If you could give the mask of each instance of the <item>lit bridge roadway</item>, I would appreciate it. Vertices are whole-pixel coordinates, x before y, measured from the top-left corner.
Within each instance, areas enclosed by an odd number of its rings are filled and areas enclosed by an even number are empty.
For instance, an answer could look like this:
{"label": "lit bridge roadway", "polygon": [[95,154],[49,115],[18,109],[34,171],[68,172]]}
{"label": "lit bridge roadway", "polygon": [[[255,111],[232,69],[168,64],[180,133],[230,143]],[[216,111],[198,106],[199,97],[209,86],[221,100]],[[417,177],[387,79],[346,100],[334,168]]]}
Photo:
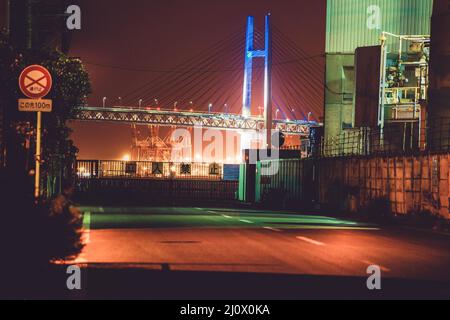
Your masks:
{"label": "lit bridge roadway", "polygon": [[[209,113],[167,110],[154,110],[125,107],[114,107],[110,108],[96,107],[82,107],[75,119],[79,121],[124,123],[152,125],[184,127],[199,127],[217,129],[242,131],[259,131],[264,129],[264,119],[261,117],[245,117],[241,115],[220,113]],[[317,126],[317,122],[312,122],[293,120],[273,120],[273,129],[289,135],[294,135],[309,136],[310,126]]]}

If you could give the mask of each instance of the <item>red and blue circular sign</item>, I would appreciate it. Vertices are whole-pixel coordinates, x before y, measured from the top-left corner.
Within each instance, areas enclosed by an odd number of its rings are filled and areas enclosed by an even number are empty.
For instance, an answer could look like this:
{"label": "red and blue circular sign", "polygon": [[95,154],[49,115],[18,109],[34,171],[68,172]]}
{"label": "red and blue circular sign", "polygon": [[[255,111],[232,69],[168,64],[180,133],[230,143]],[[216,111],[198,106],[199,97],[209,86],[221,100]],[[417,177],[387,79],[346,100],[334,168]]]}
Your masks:
{"label": "red and blue circular sign", "polygon": [[38,65],[31,65],[23,70],[19,78],[19,85],[22,92],[25,96],[31,99],[40,99],[48,95],[51,90],[52,86],[52,77],[49,71],[45,67]]}

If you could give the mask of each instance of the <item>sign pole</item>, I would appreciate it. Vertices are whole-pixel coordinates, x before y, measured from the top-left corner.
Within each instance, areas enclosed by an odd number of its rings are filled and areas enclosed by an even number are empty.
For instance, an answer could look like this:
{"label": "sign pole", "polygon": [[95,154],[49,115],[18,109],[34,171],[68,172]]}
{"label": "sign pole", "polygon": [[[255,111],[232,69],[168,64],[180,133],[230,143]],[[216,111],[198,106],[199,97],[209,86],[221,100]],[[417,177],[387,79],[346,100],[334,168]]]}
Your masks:
{"label": "sign pole", "polygon": [[35,176],[34,195],[37,200],[41,195],[40,181],[41,173],[41,168],[42,118],[42,112],[52,112],[52,100],[44,100],[43,98],[48,95],[51,90],[53,81],[50,72],[45,67],[38,65],[32,65],[25,68],[19,76],[19,86],[22,93],[30,99],[19,99],[19,111],[24,112],[37,112],[36,139],[35,170]]}
{"label": "sign pole", "polygon": [[41,142],[42,120],[42,112],[38,111],[40,112],[37,112],[37,122],[36,143],[36,155],[35,176],[35,197],[37,200],[40,196],[40,176],[41,154]]}

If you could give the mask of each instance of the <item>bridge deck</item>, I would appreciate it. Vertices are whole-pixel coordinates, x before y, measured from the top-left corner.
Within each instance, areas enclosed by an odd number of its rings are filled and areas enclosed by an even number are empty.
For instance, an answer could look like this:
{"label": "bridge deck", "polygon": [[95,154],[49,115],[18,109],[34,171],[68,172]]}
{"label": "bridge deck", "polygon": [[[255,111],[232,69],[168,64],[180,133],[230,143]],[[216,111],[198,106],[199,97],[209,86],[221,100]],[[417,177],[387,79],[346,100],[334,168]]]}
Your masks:
{"label": "bridge deck", "polygon": [[[241,115],[218,113],[209,113],[161,110],[155,110],[124,107],[103,108],[99,107],[83,107],[75,120],[83,121],[127,123],[168,126],[187,127],[198,127],[229,130],[259,131],[264,129],[264,119],[261,117],[245,117]],[[277,130],[286,134],[308,136],[310,127],[318,124],[314,122],[278,120],[274,120],[273,129]]]}

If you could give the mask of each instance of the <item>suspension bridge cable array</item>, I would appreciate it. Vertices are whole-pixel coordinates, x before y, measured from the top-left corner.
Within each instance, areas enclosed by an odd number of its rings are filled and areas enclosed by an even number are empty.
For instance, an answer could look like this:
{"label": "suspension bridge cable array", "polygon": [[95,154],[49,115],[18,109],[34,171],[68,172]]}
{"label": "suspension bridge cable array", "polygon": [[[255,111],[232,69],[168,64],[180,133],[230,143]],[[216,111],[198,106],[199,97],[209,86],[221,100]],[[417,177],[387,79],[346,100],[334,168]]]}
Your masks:
{"label": "suspension bridge cable array", "polygon": [[[90,66],[117,70],[152,74],[149,79],[140,85],[125,92],[121,95],[123,104],[133,106],[141,103],[145,106],[182,110],[193,108],[198,111],[203,111],[213,104],[215,112],[223,111],[240,113],[242,106],[242,93],[245,39],[240,30],[218,41],[208,48],[201,51],[185,61],[171,68],[163,69],[145,67],[112,65],[90,62],[85,63]],[[273,99],[274,105],[283,117],[295,119],[299,116],[306,119],[309,113],[313,113],[317,119],[322,113],[324,88],[323,78],[324,70],[324,54],[309,54],[274,25],[273,30]],[[264,77],[264,65],[262,59],[254,61],[253,86],[256,92],[262,92]],[[255,48],[263,48],[265,36],[262,32],[255,30]],[[257,102],[263,100],[259,97],[254,100],[253,110]]]}

